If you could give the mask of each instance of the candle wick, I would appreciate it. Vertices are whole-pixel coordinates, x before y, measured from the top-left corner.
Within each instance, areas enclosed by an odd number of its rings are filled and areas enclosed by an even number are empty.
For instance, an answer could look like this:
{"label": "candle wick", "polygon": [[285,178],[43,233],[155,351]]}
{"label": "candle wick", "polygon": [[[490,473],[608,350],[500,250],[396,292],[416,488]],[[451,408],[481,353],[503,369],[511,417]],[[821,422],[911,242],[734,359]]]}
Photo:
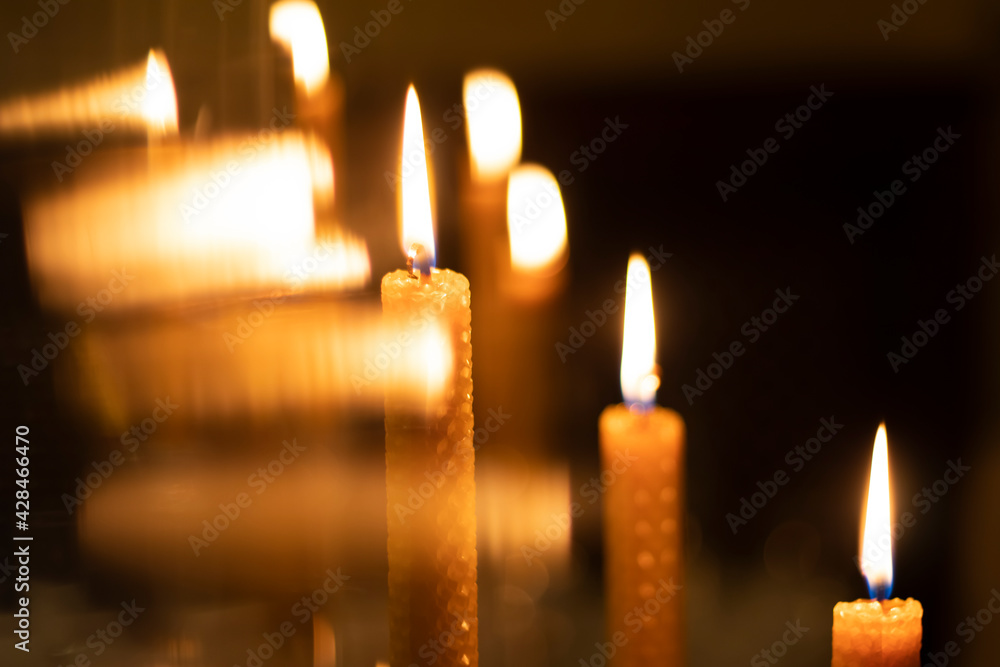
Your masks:
{"label": "candle wick", "polygon": [[422,244],[416,243],[412,243],[407,253],[407,269],[412,279],[422,278],[424,282],[429,282],[431,268],[428,254]]}

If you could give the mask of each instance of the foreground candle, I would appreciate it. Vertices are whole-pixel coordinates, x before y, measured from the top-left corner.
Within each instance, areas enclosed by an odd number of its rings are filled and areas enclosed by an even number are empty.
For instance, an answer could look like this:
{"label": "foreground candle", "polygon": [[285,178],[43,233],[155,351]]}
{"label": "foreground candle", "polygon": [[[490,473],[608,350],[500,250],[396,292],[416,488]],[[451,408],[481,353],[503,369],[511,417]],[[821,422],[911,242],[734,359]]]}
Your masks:
{"label": "foreground candle", "polygon": [[655,372],[655,334],[649,269],[642,257],[634,254],[629,260],[625,308],[625,330],[620,381],[626,404],[606,407],[599,420],[605,517],[604,543],[605,550],[606,610],[608,637],[617,647],[612,663],[617,666],[646,665],[682,665],[684,657],[683,628],[683,470],[684,424],[678,413],[653,405],[658,378]]}
{"label": "foreground candle", "polygon": [[[416,167],[403,172],[402,193],[403,243],[409,254],[410,270],[386,274],[381,285],[383,313],[388,328],[398,332],[395,342],[400,362],[424,361],[427,366],[427,384],[407,391],[386,391],[386,456],[387,468],[390,646],[390,666],[401,667],[432,662],[445,667],[478,666],[477,569],[471,361],[471,315],[469,282],[462,274],[434,268],[434,245],[425,154]],[[407,161],[425,150],[417,96],[411,85],[407,95],[402,158]],[[423,349],[411,344],[413,334],[428,328],[439,331],[443,345],[437,349]],[[396,382],[390,367],[389,384]]]}
{"label": "foreground candle", "polygon": [[838,603],[833,610],[833,646],[832,667],[919,667],[922,630],[922,606],[916,599],[887,599],[892,587],[892,538],[887,441],[884,423],[879,426],[874,445],[859,566],[867,581],[872,599]]}

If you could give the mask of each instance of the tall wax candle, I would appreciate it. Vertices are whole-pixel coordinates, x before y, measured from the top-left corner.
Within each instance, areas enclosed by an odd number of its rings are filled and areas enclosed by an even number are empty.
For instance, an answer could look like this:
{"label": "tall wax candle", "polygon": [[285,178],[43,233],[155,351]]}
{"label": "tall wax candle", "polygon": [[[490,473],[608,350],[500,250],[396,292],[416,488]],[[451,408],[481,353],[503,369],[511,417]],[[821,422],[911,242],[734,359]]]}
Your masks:
{"label": "tall wax candle", "polygon": [[835,604],[833,612],[832,667],[919,667],[922,632],[922,605],[914,599],[887,599],[892,587],[892,534],[886,429],[884,423],[879,427],[874,444],[859,565],[874,599],[863,599]]}
{"label": "tall wax candle", "polygon": [[[404,170],[402,187],[403,243],[410,252],[411,270],[388,273],[382,280],[382,306],[387,328],[398,332],[395,342],[398,357],[389,370],[389,384],[396,382],[392,369],[425,362],[428,384],[402,391],[386,391],[386,461],[387,465],[390,661],[392,667],[426,664],[431,655],[436,665],[461,667],[478,666],[477,566],[471,362],[471,315],[469,282],[462,274],[433,268],[433,234],[425,156],[420,169]],[[404,160],[425,149],[417,97],[412,86],[408,91],[403,147]],[[414,335],[423,330],[438,331],[441,346],[413,345]]]}
{"label": "tall wax candle", "polygon": [[655,335],[649,270],[643,257],[634,254],[629,261],[625,308],[625,328],[621,374],[622,388],[626,404],[607,407],[600,416],[599,429],[604,492],[606,618],[608,638],[617,648],[610,662],[618,667],[646,665],[682,665],[684,660],[683,480],[684,424],[678,413],[653,405],[658,379],[655,373]]}

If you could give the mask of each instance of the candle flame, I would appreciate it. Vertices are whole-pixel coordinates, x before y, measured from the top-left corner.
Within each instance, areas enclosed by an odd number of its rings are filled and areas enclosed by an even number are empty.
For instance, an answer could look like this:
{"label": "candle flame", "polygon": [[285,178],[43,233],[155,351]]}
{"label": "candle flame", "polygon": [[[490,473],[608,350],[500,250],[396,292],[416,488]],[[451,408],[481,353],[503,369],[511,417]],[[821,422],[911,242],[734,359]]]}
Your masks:
{"label": "candle flame", "polygon": [[401,230],[400,237],[404,254],[409,253],[412,244],[422,245],[430,266],[435,266],[435,242],[430,197],[430,188],[427,158],[419,101],[414,86],[409,86],[405,107],[401,163]]}
{"label": "candle flame", "polygon": [[867,581],[871,596],[881,599],[888,597],[891,591],[893,576],[891,510],[886,428],[884,422],[879,426],[874,442],[861,547],[860,568]]}
{"label": "candle flame", "polygon": [[168,62],[162,50],[151,50],[142,62],[100,75],[87,81],[64,85],[54,90],[19,96],[0,102],[0,136],[21,139],[48,136],[69,136],[81,131],[106,133],[116,132],[131,135],[142,133],[152,137],[177,135],[178,121],[176,94]]}
{"label": "candle flame", "polygon": [[653,403],[659,383],[655,361],[656,341],[650,271],[645,259],[639,254],[635,253],[630,256],[627,272],[624,323],[623,349],[620,375],[622,392],[626,403],[632,408],[648,408]]}
{"label": "candle flame", "polygon": [[479,69],[466,75],[463,86],[463,97],[467,120],[467,132],[473,175],[479,179],[490,180],[501,178],[520,160],[522,141],[521,118],[519,100],[513,82],[503,73],[490,69]]}
{"label": "candle flame", "polygon": [[329,77],[329,61],[327,41],[323,21],[317,6],[310,0],[281,0],[271,6],[269,22],[271,36],[273,40],[282,44],[291,51],[294,79],[304,86],[307,92],[312,93],[325,84]]}
{"label": "candle flame", "polygon": [[161,136],[176,134],[178,129],[178,119],[176,94],[169,65],[164,54],[160,51],[150,50],[147,60],[146,79],[146,89],[148,93],[142,103],[141,112],[147,123],[150,131]]}
{"label": "candle flame", "polygon": [[507,205],[508,227],[512,267],[516,271],[524,273],[551,272],[560,268],[566,262],[567,232],[566,217],[558,183],[550,171],[538,165],[526,164],[516,168],[511,172],[508,187]]}

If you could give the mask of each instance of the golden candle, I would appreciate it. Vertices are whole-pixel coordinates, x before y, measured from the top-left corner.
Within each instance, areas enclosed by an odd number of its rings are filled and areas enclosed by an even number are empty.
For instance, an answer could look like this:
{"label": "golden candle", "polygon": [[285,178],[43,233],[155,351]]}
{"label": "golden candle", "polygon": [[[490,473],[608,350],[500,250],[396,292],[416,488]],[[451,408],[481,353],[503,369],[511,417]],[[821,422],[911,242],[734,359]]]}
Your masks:
{"label": "golden candle", "polygon": [[606,616],[608,637],[617,648],[611,663],[619,667],[635,665],[682,665],[684,660],[683,619],[683,473],[684,423],[676,412],[653,405],[658,379],[655,373],[655,335],[649,270],[643,257],[634,254],[629,260],[625,309],[625,328],[621,374],[622,388],[626,404],[607,407],[601,415],[599,425],[605,517],[604,543],[605,558]]}
{"label": "golden candle", "polygon": [[[323,20],[318,8],[312,0],[279,0],[270,7],[269,27],[272,40],[283,45],[291,53],[295,90],[296,124],[304,130],[316,134],[328,148],[335,168],[342,168],[344,164],[344,86],[340,77],[330,71],[327,39]],[[342,217],[344,197],[339,195],[317,210],[317,232],[323,236],[334,228]]]}
{"label": "golden candle", "polygon": [[874,444],[859,564],[874,599],[863,599],[835,604],[833,612],[832,667],[919,667],[922,632],[922,605],[914,599],[886,599],[893,588],[891,510],[886,430],[883,422],[878,429]]}
{"label": "golden candle", "polygon": [[[477,567],[471,363],[471,315],[469,282],[462,274],[433,268],[434,245],[425,154],[421,166],[404,173],[402,187],[403,244],[409,251],[411,270],[390,272],[382,280],[382,304],[386,325],[400,331],[398,354],[401,362],[425,361],[427,368],[427,385],[407,392],[386,392],[386,455],[387,459],[390,663],[394,667],[427,663],[433,655],[434,663],[445,667],[478,665]],[[408,93],[404,126],[403,160],[425,150],[417,96],[411,85]],[[435,351],[408,344],[408,334],[430,327],[439,331],[443,345]],[[390,366],[389,384],[396,382]]]}

